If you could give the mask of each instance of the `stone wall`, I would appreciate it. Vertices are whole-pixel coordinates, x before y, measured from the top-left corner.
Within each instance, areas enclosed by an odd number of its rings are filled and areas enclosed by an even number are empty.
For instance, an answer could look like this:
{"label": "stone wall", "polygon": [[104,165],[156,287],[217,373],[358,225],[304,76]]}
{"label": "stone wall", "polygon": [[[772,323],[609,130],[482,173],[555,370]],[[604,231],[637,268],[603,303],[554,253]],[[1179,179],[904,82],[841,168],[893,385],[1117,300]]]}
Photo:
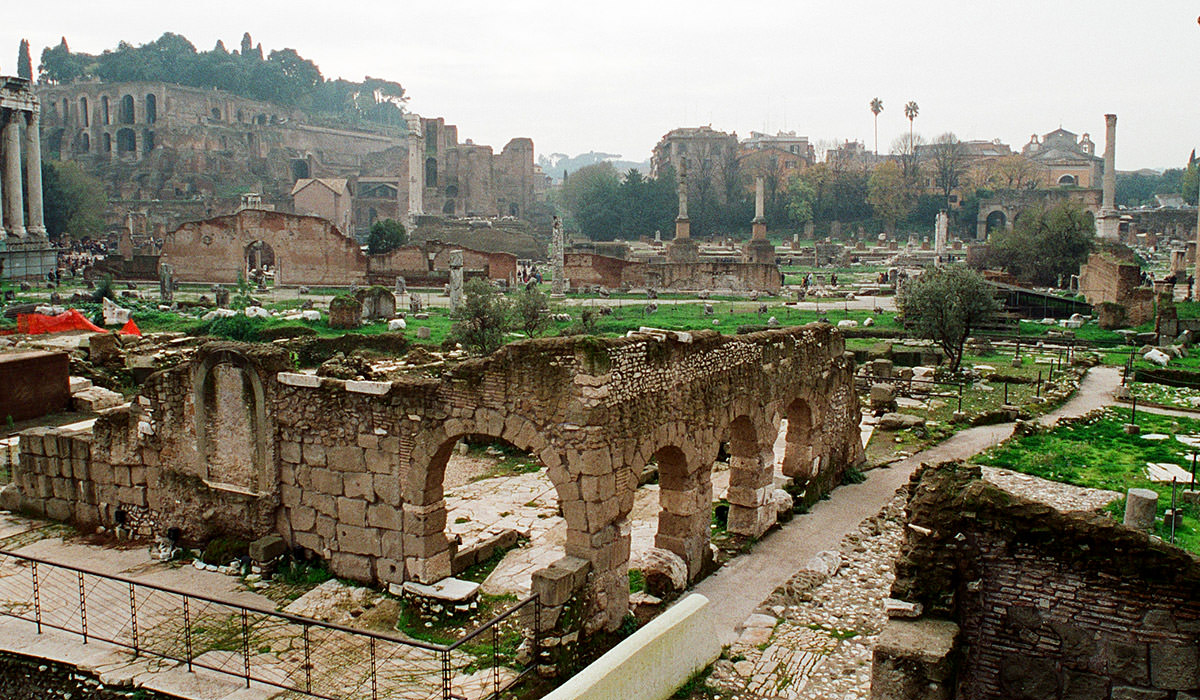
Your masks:
{"label": "stone wall", "polygon": [[[1194,698],[1200,691],[1200,598],[1200,561],[1183,550],[1122,525],[1104,514],[1080,512],[1067,513],[1009,494],[981,480],[978,467],[949,463],[917,472],[910,486],[909,527],[897,566],[893,597],[923,605],[927,619],[941,619],[958,626],[957,643],[941,646],[943,659],[931,658],[926,644],[914,634],[909,645],[892,644],[876,650],[872,698],[1057,699]],[[912,680],[929,681],[941,675],[937,694]],[[888,626],[910,627],[915,623],[895,621]]]}
{"label": "stone wall", "polygon": [[736,262],[716,262],[703,261],[694,263],[654,263],[647,266],[645,273],[647,285],[660,289],[695,290],[727,289],[735,291],[752,291],[778,294],[782,287],[782,276],[777,265]]}
{"label": "stone wall", "polygon": [[1087,263],[1080,266],[1079,289],[1089,304],[1096,306],[1104,304],[1116,304],[1124,308],[1124,325],[1137,326],[1152,320],[1154,316],[1154,296],[1152,288],[1141,286],[1141,268],[1134,262],[1120,261],[1105,253],[1094,253],[1089,256]]}
{"label": "stone wall", "polygon": [[189,541],[221,534],[250,538],[274,532],[328,560],[336,575],[371,582],[436,581],[451,574],[457,546],[447,537],[443,476],[452,448],[465,435],[490,435],[536,455],[549,471],[567,524],[565,555],[587,564],[586,628],[615,630],[628,608],[629,515],[642,468],[658,460],[662,507],[655,544],[682,557],[693,580],[708,562],[712,491],[711,469],[722,443],[728,443],[731,459],[729,531],[755,537],[774,524],[773,448],[781,418],[788,419],[784,472],[814,492],[836,486],[846,468],[863,460],[852,360],[839,333],[826,324],[729,337],[712,331],[603,340],[583,336],[514,342],[489,357],[461,363],[438,378],[410,377],[391,382],[347,381],[290,372],[285,352],[265,346],[213,342],[201,348],[193,361],[152,375],[131,407],[101,415],[92,431],[90,453],[70,442],[69,474],[60,441],[81,439],[54,431],[24,434],[14,482],[23,509],[85,524],[134,521],[147,533],[178,527]]}
{"label": "stone wall", "polygon": [[564,275],[574,288],[598,285],[610,289],[618,289],[645,285],[645,277],[646,263],[591,253],[569,253],[564,254]]}

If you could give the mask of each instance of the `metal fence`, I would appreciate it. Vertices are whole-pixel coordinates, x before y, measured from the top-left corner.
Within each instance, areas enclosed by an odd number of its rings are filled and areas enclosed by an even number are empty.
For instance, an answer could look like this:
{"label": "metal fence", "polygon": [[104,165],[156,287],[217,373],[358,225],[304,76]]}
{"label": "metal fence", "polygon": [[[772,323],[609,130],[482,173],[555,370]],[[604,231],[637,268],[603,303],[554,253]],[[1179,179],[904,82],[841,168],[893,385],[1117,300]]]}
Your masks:
{"label": "metal fence", "polygon": [[[134,656],[157,657],[243,679],[248,687],[252,681],[326,700],[351,700],[410,697],[472,698],[497,698],[535,669],[540,650],[537,631],[542,608],[537,596],[529,596],[451,644],[438,644],[330,623],[204,596],[11,552],[0,552],[0,613],[34,623],[39,634],[47,627],[80,636],[84,642],[99,640],[131,651]],[[512,668],[518,648],[528,644],[529,662],[523,671]]]}

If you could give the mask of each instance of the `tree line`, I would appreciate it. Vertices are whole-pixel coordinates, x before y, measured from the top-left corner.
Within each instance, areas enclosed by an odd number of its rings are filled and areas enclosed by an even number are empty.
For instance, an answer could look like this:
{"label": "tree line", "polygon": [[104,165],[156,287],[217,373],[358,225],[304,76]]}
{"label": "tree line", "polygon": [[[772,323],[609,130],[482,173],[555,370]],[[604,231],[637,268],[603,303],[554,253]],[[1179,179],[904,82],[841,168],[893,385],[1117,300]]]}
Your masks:
{"label": "tree line", "polygon": [[[184,36],[168,32],[154,41],[138,46],[122,41],[115,50],[106,50],[98,55],[71,51],[65,37],[57,46],[44,48],[38,68],[38,81],[44,84],[67,84],[86,79],[98,79],[104,82],[148,81],[225,90],[238,96],[388,125],[403,125],[405,90],[399,83],[368,77],[361,82],[325,79],[316,64],[289,47],[264,54],[263,45],[254,43],[249,33],[243,35],[239,49],[230,52],[220,40],[210,51],[200,51]],[[17,65],[31,74],[28,42],[22,41]]]}

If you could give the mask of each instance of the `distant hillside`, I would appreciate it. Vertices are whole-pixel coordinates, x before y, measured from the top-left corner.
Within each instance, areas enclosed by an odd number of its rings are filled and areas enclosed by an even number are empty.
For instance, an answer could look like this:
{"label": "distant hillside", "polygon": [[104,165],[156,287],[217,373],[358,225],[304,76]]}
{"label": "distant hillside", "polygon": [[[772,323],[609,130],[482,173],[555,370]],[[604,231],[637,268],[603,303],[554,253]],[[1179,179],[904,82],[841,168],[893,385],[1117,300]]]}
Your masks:
{"label": "distant hillside", "polygon": [[635,162],[621,159],[620,154],[613,154],[593,151],[572,157],[561,153],[556,153],[538,156],[538,163],[546,174],[556,182],[562,182],[564,173],[569,174],[586,166],[609,161],[619,172],[625,172],[632,168],[638,169],[643,175],[648,174],[650,166],[649,161]]}
{"label": "distant hillside", "polygon": [[135,81],[165,82],[193,87],[221,89],[239,96],[296,107],[304,110],[334,114],[351,121],[363,120],[403,128],[405,92],[400,83],[367,77],[361,82],[325,79],[316,65],[292,49],[273,50],[265,56],[261,44],[255,44],[248,33],[243,35],[239,50],[229,51],[220,40],[211,51],[198,51],[189,40],[178,34],[166,33],[154,41],[137,47],[122,40],[115,50],[107,50],[98,55],[71,52],[65,36],[57,47],[46,47],[41,54],[38,79],[41,84],[62,84],[95,79],[109,83]]}

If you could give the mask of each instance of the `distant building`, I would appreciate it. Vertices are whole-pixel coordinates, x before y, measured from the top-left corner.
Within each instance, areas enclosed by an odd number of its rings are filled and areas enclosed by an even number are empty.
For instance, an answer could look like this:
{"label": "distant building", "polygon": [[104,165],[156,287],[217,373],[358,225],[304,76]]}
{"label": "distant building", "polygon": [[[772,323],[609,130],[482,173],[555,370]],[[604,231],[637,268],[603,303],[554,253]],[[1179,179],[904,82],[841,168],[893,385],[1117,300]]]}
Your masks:
{"label": "distant building", "polygon": [[297,180],[291,192],[293,200],[293,209],[296,214],[314,216],[327,220],[335,226],[338,231],[346,235],[353,235],[352,220],[353,207],[351,194],[346,180],[330,178],[307,178]]}
{"label": "distant building", "polygon": [[807,166],[815,163],[815,150],[807,136],[797,136],[794,131],[785,132],[781,131],[774,135],[751,131],[750,137],[741,141],[741,149],[743,154],[752,150],[773,149],[786,152],[803,160]]}
{"label": "distant building", "polygon": [[1022,154],[1035,163],[1043,173],[1043,183],[1044,187],[1073,186],[1085,188],[1099,187],[1103,171],[1103,159],[1095,154],[1095,146],[1087,133],[1078,138],[1074,133],[1059,128],[1039,138],[1037,134],[1032,135],[1030,142],[1023,147]]}
{"label": "distant building", "polygon": [[700,197],[708,189],[716,193],[719,200],[723,201],[726,192],[725,179],[736,167],[739,147],[737,134],[714,130],[711,126],[676,128],[663,136],[654,149],[651,161],[651,177],[657,177],[672,168],[677,174],[686,172],[691,196]]}

